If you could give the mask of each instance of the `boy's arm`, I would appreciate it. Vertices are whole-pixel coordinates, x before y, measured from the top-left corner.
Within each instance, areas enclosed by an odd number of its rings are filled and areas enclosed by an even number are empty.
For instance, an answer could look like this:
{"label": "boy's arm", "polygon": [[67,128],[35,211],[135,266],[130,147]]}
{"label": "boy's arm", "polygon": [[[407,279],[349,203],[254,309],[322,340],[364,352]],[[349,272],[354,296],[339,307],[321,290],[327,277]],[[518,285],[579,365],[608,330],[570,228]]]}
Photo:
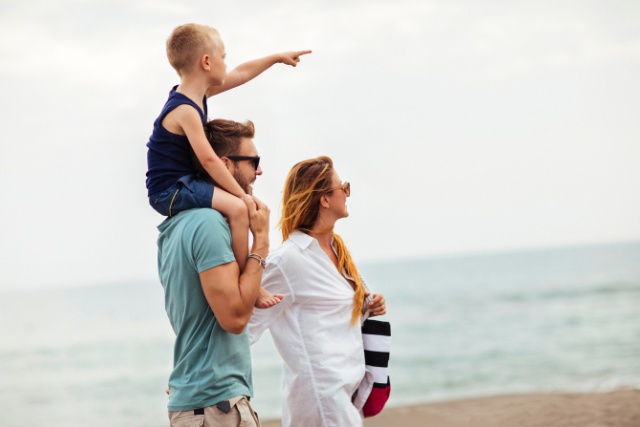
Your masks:
{"label": "boy's arm", "polygon": [[224,83],[220,86],[210,86],[207,91],[206,96],[210,97],[241,85],[251,80],[272,66],[277,63],[283,63],[295,67],[300,60],[300,56],[311,53],[311,50],[304,50],[300,51],[293,51],[274,54],[246,62],[238,66],[228,73]]}
{"label": "boy's arm", "polygon": [[180,106],[173,110],[174,118],[183,130],[196,156],[203,167],[216,184],[228,192],[238,197],[244,197],[245,193],[221,160],[215,153],[205,135],[200,117],[194,108],[185,104]]}

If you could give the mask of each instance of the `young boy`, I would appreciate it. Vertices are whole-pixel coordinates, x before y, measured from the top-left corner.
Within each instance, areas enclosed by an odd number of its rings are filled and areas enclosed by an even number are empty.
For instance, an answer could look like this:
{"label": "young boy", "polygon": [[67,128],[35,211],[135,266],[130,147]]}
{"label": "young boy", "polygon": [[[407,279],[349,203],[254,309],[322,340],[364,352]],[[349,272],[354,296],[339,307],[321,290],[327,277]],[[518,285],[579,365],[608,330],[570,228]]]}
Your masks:
{"label": "young boy", "polygon": [[[167,54],[169,61],[180,77],[180,85],[173,88],[161,113],[154,123],[153,132],[147,144],[148,150],[147,156],[148,166],[146,185],[151,206],[163,215],[170,217],[183,210],[200,207],[210,207],[219,211],[228,219],[232,238],[232,249],[242,272],[248,253],[248,212],[242,198],[245,193],[212,149],[205,135],[203,126],[207,120],[207,98],[246,83],[276,63],[283,63],[295,67],[300,60],[300,56],[312,52],[308,50],[280,53],[243,63],[227,74],[225,60],[225,48],[219,33],[212,27],[195,24],[186,24],[176,28],[167,41]],[[198,177],[192,163],[191,150],[216,184],[215,188],[209,181]]]}

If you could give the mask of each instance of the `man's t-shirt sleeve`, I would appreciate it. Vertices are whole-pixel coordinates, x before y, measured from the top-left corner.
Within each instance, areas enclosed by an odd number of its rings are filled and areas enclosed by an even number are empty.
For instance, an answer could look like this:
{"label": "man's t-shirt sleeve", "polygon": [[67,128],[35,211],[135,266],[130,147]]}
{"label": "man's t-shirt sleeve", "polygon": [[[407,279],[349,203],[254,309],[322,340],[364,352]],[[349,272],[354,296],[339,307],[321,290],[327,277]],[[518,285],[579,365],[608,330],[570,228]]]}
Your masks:
{"label": "man's t-shirt sleeve", "polygon": [[198,273],[236,260],[231,249],[231,238],[229,226],[220,213],[212,209],[204,208],[199,210],[197,221],[192,222],[195,228],[193,235],[192,246],[193,260]]}

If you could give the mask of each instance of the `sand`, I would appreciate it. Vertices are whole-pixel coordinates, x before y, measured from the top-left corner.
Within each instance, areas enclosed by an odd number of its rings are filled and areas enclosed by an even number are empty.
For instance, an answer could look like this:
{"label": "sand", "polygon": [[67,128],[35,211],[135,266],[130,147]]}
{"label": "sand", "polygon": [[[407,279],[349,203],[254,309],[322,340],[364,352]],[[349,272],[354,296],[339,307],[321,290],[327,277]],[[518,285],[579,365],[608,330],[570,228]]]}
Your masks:
{"label": "sand", "polygon": [[[423,404],[403,407],[389,407],[377,416],[365,420],[364,427],[453,427],[462,426],[485,427],[640,427],[640,389],[625,389],[602,393],[561,393],[515,394]],[[261,422],[263,427],[280,427],[281,423],[275,420]]]}

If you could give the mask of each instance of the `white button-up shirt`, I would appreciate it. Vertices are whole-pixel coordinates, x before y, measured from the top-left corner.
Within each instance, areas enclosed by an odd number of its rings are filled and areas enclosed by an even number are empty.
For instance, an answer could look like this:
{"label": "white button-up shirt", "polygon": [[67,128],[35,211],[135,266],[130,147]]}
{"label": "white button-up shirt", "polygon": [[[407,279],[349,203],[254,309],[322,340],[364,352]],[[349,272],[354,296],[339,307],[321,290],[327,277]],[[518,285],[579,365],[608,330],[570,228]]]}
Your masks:
{"label": "white button-up shirt", "polygon": [[352,403],[352,397],[366,373],[360,324],[351,325],[354,291],[350,284],[337,270],[316,239],[296,230],[267,260],[267,265],[261,285],[272,294],[284,294],[284,299],[277,305],[268,309],[256,309],[249,323],[250,340],[253,344],[268,327],[283,361],[283,406],[282,415],[283,427],[341,427],[362,426],[362,419],[358,409]]}

